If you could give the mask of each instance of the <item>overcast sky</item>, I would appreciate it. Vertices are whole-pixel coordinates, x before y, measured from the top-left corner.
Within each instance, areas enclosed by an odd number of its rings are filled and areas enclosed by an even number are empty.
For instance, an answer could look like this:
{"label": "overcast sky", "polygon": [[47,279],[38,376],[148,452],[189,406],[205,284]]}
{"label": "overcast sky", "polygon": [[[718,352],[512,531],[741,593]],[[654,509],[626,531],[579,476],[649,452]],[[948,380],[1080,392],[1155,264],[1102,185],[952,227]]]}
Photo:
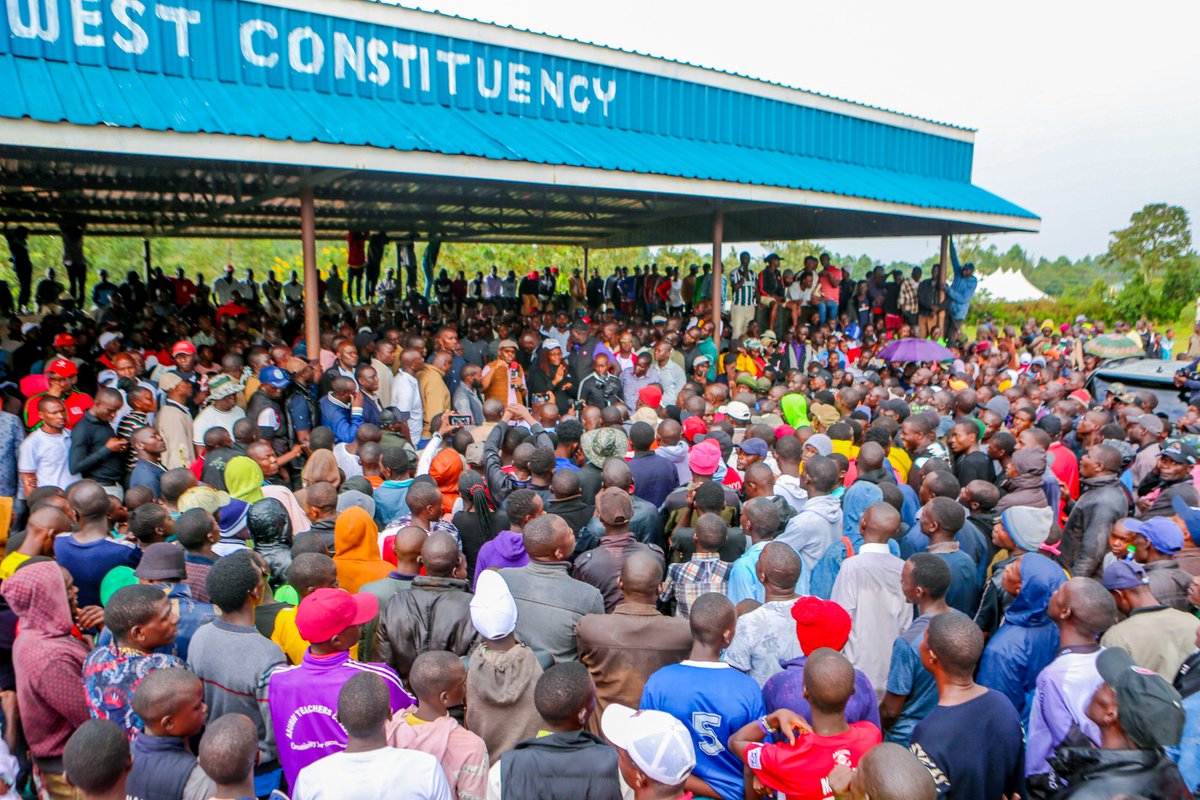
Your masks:
{"label": "overcast sky", "polygon": [[[538,0],[402,0],[404,4],[678,59],[977,129],[973,182],[1042,216],[1041,234],[996,236],[993,240],[1005,250],[1016,241],[1037,256],[1074,258],[1106,250],[1109,231],[1125,226],[1131,213],[1150,201],[1184,205],[1195,222],[1200,206],[1200,3],[1195,0],[1142,0],[1138,3],[1011,0],[1002,4],[915,0],[898,4],[895,0],[715,2],[707,0],[608,0],[602,3]],[[866,252],[880,260],[922,258],[938,249],[932,238],[837,242],[840,252]]]}

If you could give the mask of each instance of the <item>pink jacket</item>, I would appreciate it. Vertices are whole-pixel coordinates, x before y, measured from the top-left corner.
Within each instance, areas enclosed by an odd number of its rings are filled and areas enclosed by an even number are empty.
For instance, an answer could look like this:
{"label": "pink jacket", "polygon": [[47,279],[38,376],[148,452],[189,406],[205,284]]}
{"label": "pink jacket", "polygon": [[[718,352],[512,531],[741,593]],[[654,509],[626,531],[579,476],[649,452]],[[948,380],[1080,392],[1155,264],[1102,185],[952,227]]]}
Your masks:
{"label": "pink jacket", "polygon": [[453,796],[457,800],[486,800],[489,762],[486,746],[480,737],[462,727],[453,717],[445,716],[426,724],[410,725],[405,718],[408,713],[415,712],[415,707],[395,713],[386,726],[387,742],[393,747],[420,751],[435,756],[443,768]]}

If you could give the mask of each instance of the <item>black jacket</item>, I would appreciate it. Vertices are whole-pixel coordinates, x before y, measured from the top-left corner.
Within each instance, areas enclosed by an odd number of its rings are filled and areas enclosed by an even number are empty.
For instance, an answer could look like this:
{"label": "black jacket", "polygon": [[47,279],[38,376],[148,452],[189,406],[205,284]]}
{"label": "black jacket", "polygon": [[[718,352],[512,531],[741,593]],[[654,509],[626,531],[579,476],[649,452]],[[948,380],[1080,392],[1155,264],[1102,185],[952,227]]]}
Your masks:
{"label": "black jacket", "polygon": [[417,655],[434,650],[447,650],[459,656],[466,655],[478,637],[470,617],[470,603],[472,598],[467,581],[451,578],[416,576],[407,590],[394,595],[380,614],[377,636],[377,658],[393,667],[405,682]]}
{"label": "black jacket", "polygon": [[1049,762],[1062,783],[1068,786],[1053,795],[1054,800],[1108,800],[1120,796],[1153,798],[1157,800],[1190,800],[1193,795],[1188,789],[1176,765],[1160,750],[1110,750],[1094,748],[1077,748],[1061,747]]}
{"label": "black jacket", "polygon": [[585,504],[580,495],[562,500],[552,500],[546,507],[546,512],[562,517],[572,529],[578,538],[583,528],[589,523],[594,516],[594,505]]}
{"label": "black jacket", "polygon": [[578,395],[579,401],[585,405],[595,406],[602,409],[615,403],[623,402],[622,386],[619,378],[611,373],[601,376],[591,372],[579,382],[579,390]]}
{"label": "black jacket", "polygon": [[267,409],[273,409],[279,422],[278,428],[258,425],[258,437],[263,438],[270,442],[275,453],[281,455],[287,452],[292,446],[291,426],[282,403],[270,397],[260,388],[248,399],[245,417],[257,423],[263,411]]}
{"label": "black jacket", "polygon": [[527,800],[532,797],[541,800],[621,800],[616,749],[586,730],[552,734],[518,743],[514,749],[501,757],[501,800]]}
{"label": "black jacket", "polygon": [[71,439],[68,464],[70,471],[86,479],[92,479],[103,485],[123,484],[125,477],[125,453],[111,451],[104,445],[108,440],[117,437],[111,424],[99,420],[92,413],[85,413],[71,432]]}
{"label": "black jacket", "polygon": [[1063,527],[1060,562],[1073,576],[1099,578],[1103,568],[1103,558],[1108,549],[1109,534],[1115,522],[1129,513],[1129,496],[1116,475],[1102,475],[1081,481],[1081,493]]}

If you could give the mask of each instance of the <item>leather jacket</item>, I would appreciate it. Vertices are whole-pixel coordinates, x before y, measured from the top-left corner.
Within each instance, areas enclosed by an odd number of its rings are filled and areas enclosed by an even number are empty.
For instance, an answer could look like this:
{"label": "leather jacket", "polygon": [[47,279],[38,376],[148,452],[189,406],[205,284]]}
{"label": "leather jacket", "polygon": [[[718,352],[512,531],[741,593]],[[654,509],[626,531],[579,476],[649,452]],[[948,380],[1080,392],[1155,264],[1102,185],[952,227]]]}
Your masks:
{"label": "leather jacket", "polygon": [[1107,800],[1121,796],[1139,796],[1161,800],[1185,800],[1193,797],[1174,762],[1161,750],[1114,750],[1091,748],[1060,747],[1050,762],[1060,782],[1068,785],[1053,795],[1054,800]]}
{"label": "leather jacket", "polygon": [[446,650],[460,656],[466,655],[478,638],[470,616],[471,593],[467,581],[451,578],[416,576],[408,590],[394,595],[380,612],[377,634],[377,659],[391,665],[405,682],[417,656],[427,651]]}

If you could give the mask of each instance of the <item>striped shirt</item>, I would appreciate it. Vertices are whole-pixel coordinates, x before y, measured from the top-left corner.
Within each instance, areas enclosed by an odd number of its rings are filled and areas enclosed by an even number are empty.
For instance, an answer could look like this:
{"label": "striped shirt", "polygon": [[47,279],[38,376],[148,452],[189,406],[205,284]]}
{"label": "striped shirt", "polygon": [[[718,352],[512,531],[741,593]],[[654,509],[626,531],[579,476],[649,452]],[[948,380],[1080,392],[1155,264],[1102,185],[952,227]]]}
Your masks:
{"label": "striped shirt", "polygon": [[676,615],[687,619],[691,605],[702,595],[711,592],[725,594],[731,564],[720,560],[719,553],[695,553],[689,562],[670,565],[667,579],[659,601],[666,603],[674,596],[676,603]]}
{"label": "striped shirt", "polygon": [[729,279],[731,284],[740,283],[733,292],[733,304],[739,306],[752,306],[756,303],[757,291],[756,277],[753,270],[739,266],[730,271]]}

